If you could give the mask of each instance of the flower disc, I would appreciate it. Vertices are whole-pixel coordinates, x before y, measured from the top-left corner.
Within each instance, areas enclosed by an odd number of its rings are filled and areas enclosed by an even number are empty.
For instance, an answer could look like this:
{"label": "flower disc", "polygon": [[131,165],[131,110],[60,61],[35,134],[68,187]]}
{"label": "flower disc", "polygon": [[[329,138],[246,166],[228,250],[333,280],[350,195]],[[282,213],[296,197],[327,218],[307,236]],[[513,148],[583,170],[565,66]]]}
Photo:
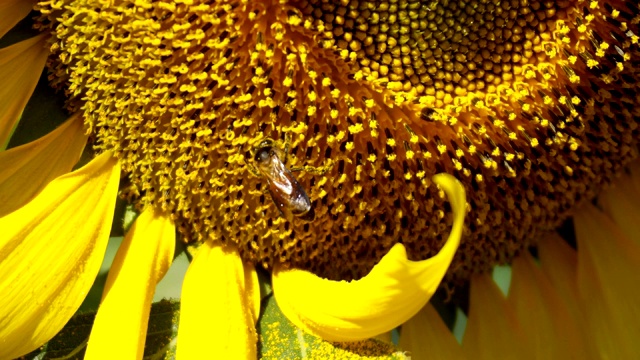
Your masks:
{"label": "flower disc", "polygon": [[[404,243],[412,259],[428,258],[440,249],[450,230],[451,213],[442,191],[429,181],[434,173],[450,172],[465,185],[468,195],[467,230],[447,279],[455,282],[509,260],[534,243],[539,235],[559,225],[577,202],[592,198],[637,152],[640,112],[639,5],[629,1],[418,1],[400,0],[378,1],[121,1],[53,0],[40,3],[41,27],[51,32],[51,76],[54,83],[67,89],[70,109],[84,113],[87,129],[95,134],[97,151],[114,151],[130,181],[123,194],[141,205],[151,204],[172,214],[185,240],[235,242],[244,258],[267,267],[279,262],[302,268],[335,280],[361,277],[397,242]],[[315,215],[313,221],[281,214],[270,192],[269,177],[255,175],[254,148],[267,138],[273,139],[286,167],[294,178],[310,198]]]}

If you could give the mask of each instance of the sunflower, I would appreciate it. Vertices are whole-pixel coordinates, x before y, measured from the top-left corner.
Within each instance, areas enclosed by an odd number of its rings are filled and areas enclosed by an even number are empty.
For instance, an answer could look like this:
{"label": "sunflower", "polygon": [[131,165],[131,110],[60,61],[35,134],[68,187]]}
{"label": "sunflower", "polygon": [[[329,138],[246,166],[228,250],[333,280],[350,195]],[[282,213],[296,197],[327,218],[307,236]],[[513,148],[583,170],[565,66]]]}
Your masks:
{"label": "sunflower", "polygon": [[[0,71],[6,80],[0,144],[6,144],[45,62],[51,86],[64,90],[71,119],[44,138],[0,153],[1,189],[0,289],[11,296],[1,300],[0,357],[19,357],[48,341],[77,310],[101,264],[118,193],[140,211],[116,256],[87,345],[86,357],[141,357],[154,287],[170,266],[177,241],[199,245],[183,286],[177,357],[196,357],[211,349],[255,358],[261,299],[255,267],[270,270],[277,305],[296,327],[330,341],[356,341],[384,333],[402,324],[399,344],[419,358],[436,355],[496,357],[505,354],[633,358],[638,330],[633,275],[638,263],[638,242],[628,212],[637,207],[637,179],[632,172],[594,204],[588,202],[629,165],[637,153],[639,108],[638,77],[640,8],[630,2],[573,1],[553,2],[519,1],[247,1],[199,2],[50,0],[36,4],[38,35],[0,50]],[[460,347],[428,301],[438,288],[462,308],[469,283],[468,325]],[[511,264],[512,281],[506,297],[486,274],[498,264]],[[21,19],[35,4],[12,0],[0,8],[2,19]],[[576,229],[575,245],[552,234],[571,215]],[[96,155],[85,165],[71,172],[87,141]],[[108,341],[115,328],[123,339],[116,348]],[[14,25],[3,21],[3,33]]]}

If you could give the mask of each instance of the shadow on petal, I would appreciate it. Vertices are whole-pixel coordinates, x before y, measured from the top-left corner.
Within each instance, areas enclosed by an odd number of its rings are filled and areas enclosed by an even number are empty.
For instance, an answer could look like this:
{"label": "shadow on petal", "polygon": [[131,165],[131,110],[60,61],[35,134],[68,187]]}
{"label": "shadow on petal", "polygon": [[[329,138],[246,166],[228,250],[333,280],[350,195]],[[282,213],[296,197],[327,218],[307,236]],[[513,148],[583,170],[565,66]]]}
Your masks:
{"label": "shadow on petal", "polygon": [[0,37],[2,37],[23,18],[27,16],[37,2],[37,0],[3,0],[0,4]]}
{"label": "shadow on petal", "polygon": [[53,179],[70,171],[77,162],[87,141],[87,137],[84,133],[82,118],[78,115],[74,115],[65,123],[47,135],[32,142],[0,153],[0,217],[22,206],[32,198],[48,184]]}
{"label": "shadow on petal", "polygon": [[503,294],[488,274],[474,276],[471,280],[470,301],[469,315],[462,343],[462,347],[467,358],[472,359],[499,359],[509,354],[519,354],[526,359],[528,354],[524,350],[524,335],[518,324],[513,308],[507,302]]}
{"label": "shadow on petal", "polygon": [[[579,303],[582,308],[592,340],[596,344],[598,358],[627,359],[640,358],[640,347],[637,342],[640,337],[640,289],[637,285],[640,271],[640,245],[629,237],[611,218],[591,204],[587,204],[575,214],[576,235],[578,246],[577,282]],[[640,213],[639,202],[633,210],[636,215]]]}
{"label": "shadow on petal", "polygon": [[413,359],[465,359],[462,349],[453,335],[434,308],[431,304],[427,304],[419,313],[403,324],[401,329],[399,347],[410,352]]}
{"label": "shadow on petal", "polygon": [[0,150],[5,149],[12,133],[29,99],[35,88],[49,53],[45,43],[46,36],[43,34],[7,47],[0,50],[0,78],[2,82],[0,89]]}
{"label": "shadow on petal", "polygon": [[561,297],[530,254],[526,253],[515,260],[512,266],[513,274],[508,300],[514,311],[524,335],[526,349],[534,358],[541,359],[587,359],[588,348],[579,324],[568,308],[569,306]]}

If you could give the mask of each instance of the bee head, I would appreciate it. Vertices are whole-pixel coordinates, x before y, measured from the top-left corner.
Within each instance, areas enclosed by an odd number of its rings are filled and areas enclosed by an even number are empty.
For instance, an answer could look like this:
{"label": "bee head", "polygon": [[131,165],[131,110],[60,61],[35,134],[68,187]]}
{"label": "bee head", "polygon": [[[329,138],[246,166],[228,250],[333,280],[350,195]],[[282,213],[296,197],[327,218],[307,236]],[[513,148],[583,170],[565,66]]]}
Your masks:
{"label": "bee head", "polygon": [[274,141],[267,138],[259,143],[258,146],[256,146],[254,154],[254,160],[258,163],[263,163],[267,161],[273,154]]}
{"label": "bee head", "polygon": [[272,148],[270,147],[263,147],[259,149],[258,149],[255,154],[254,159],[256,162],[261,163],[266,162],[270,157]]}

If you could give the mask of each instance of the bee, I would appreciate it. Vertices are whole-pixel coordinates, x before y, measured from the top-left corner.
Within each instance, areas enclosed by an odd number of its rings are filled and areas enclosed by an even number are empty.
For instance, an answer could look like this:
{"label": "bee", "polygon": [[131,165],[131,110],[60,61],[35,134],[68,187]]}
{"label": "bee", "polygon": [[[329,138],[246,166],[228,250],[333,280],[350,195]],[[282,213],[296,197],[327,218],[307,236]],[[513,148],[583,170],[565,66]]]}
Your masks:
{"label": "bee", "polygon": [[[308,220],[313,220],[314,216],[311,202],[306,192],[300,183],[294,177],[291,170],[285,166],[287,148],[284,153],[278,148],[273,140],[267,138],[259,143],[254,152],[253,159],[256,165],[257,173],[263,177],[267,179],[268,190],[274,203],[282,215],[286,216],[290,214]],[[256,173],[253,169],[252,172]]]}

